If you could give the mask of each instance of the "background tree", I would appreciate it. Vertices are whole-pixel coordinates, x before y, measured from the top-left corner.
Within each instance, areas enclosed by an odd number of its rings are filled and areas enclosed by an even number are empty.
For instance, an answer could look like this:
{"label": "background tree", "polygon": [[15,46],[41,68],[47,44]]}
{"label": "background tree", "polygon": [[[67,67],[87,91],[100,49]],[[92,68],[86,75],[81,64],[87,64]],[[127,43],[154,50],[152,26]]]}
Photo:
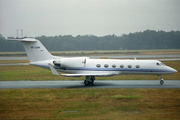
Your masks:
{"label": "background tree", "polygon": [[[126,50],[126,49],[130,50],[151,49],[180,49],[180,31],[172,31],[168,32],[162,31],[148,30],[144,30],[146,31],[126,34],[121,35],[123,36],[109,35],[99,37],[92,35],[80,35],[73,37],[72,35],[68,35],[60,36],[62,35],[56,36],[47,36],[43,35],[43,36],[36,37],[36,39],[40,40],[49,51],[69,51],[98,50]],[[3,52],[13,52],[24,51],[24,49],[21,42],[11,41],[6,41],[4,37],[0,34],[0,51]]]}

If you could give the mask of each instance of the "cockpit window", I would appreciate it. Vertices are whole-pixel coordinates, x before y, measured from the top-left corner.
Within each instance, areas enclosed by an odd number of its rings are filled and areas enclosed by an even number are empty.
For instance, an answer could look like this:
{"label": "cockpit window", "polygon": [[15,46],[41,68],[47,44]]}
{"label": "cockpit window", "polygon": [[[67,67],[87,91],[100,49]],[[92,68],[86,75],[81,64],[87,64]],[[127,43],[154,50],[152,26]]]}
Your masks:
{"label": "cockpit window", "polygon": [[162,63],[159,63],[163,66],[166,66]]}
{"label": "cockpit window", "polygon": [[158,66],[160,66],[160,63],[157,63]]}
{"label": "cockpit window", "polygon": [[164,66],[166,66],[162,63],[157,63],[157,66],[162,66],[160,65]]}

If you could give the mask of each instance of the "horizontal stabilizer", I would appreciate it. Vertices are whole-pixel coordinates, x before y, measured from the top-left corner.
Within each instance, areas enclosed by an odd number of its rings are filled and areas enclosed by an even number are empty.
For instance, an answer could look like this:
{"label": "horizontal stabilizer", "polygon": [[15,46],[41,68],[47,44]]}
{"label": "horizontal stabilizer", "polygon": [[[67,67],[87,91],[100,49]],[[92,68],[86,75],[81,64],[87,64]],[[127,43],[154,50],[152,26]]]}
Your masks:
{"label": "horizontal stabilizer", "polygon": [[47,64],[49,65],[51,72],[55,75],[60,75],[58,71],[49,63]]}
{"label": "horizontal stabilizer", "polygon": [[37,40],[33,38],[26,38],[22,39],[6,39],[10,41],[15,41],[28,42],[36,42]]}

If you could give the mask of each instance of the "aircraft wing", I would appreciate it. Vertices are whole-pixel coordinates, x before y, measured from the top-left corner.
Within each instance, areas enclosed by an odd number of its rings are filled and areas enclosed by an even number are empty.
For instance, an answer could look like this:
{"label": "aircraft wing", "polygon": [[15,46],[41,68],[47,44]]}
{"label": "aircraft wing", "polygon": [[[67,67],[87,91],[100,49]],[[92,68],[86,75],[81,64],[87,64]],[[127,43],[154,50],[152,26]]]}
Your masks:
{"label": "aircraft wing", "polygon": [[92,74],[83,73],[81,74],[60,74],[67,77],[75,77],[88,76],[110,76],[119,75],[116,73],[102,73],[94,74],[96,73]]}
{"label": "aircraft wing", "polygon": [[50,68],[51,72],[55,75],[61,75],[49,62],[48,65]]}
{"label": "aircraft wing", "polygon": [[86,74],[88,73],[76,74],[61,74],[49,63],[47,64],[49,65],[51,72],[55,75],[60,75],[68,77],[75,77],[88,76],[112,76],[117,75],[119,74],[115,72],[111,73],[113,72],[109,73],[94,73]]}

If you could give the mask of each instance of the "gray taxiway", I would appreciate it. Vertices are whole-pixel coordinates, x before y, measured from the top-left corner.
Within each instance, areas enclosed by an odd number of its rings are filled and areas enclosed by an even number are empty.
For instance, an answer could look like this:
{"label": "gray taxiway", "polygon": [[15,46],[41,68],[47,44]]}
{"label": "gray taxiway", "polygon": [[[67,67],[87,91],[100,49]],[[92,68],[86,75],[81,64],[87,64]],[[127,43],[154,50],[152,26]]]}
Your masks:
{"label": "gray taxiway", "polygon": [[92,84],[87,86],[85,86],[83,81],[1,81],[0,84],[0,89],[12,89],[29,88],[180,88],[180,80],[165,80],[164,84],[162,86],[159,81],[160,80],[94,80],[96,81]]}

